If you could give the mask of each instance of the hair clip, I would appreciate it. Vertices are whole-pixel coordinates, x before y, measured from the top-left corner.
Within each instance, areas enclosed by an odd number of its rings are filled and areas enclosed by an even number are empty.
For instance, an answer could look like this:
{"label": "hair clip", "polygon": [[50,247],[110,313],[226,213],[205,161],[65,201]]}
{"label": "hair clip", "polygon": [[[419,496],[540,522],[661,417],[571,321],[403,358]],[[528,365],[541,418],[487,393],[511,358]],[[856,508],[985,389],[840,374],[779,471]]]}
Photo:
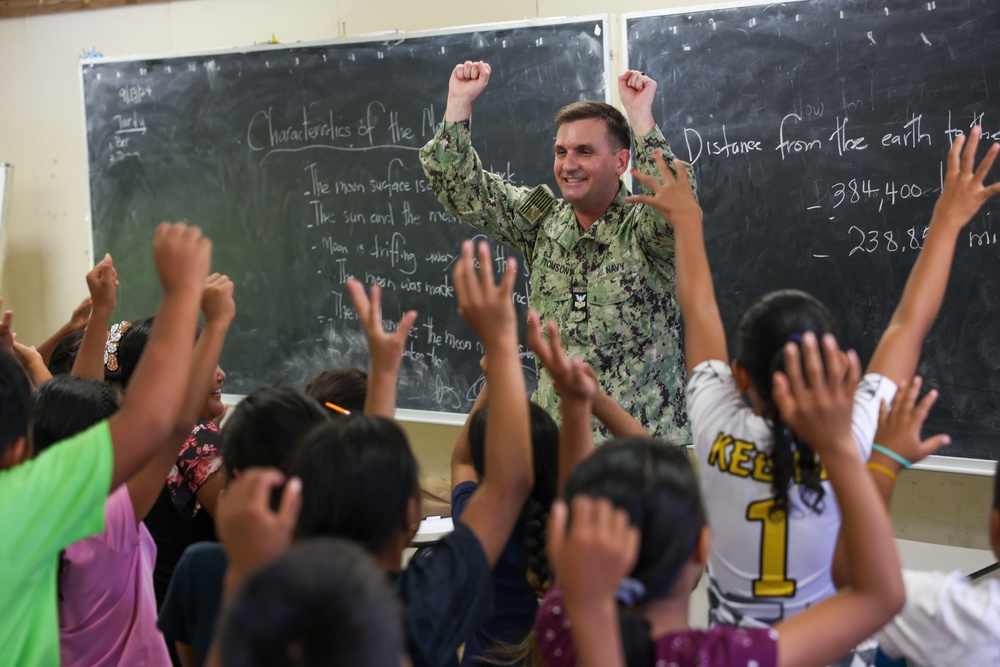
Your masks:
{"label": "hair clip", "polygon": [[131,327],[131,323],[127,321],[121,321],[123,322],[112,325],[108,333],[104,355],[104,364],[108,371],[114,372],[118,370],[119,366],[117,355],[118,347],[121,339],[125,332]]}
{"label": "hair clip", "polygon": [[793,342],[801,345],[802,341],[802,335],[799,333],[792,333],[787,336],[784,343]]}
{"label": "hair clip", "polygon": [[644,585],[641,581],[630,577],[626,577],[620,582],[616,592],[616,599],[627,607],[632,607],[641,602],[646,598],[646,589]]}

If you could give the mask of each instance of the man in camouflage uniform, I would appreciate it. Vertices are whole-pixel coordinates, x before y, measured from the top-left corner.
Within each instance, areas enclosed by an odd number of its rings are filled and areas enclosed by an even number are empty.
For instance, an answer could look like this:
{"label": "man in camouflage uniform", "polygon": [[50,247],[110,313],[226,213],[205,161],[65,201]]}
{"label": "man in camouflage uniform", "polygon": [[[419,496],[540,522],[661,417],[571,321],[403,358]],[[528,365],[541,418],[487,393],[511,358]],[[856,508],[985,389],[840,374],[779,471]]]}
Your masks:
{"label": "man in camouflage uniform", "polygon": [[[473,103],[488,83],[490,68],[485,62],[466,62],[453,69],[444,121],[435,136],[419,153],[429,183],[448,212],[482,232],[521,251],[530,271],[531,302],[543,320],[555,319],[568,355],[580,357],[594,368],[602,388],[654,434],[682,445],[691,441],[684,401],[685,378],[679,314],[675,299],[674,232],[653,209],[624,202],[627,192],[619,178],[629,166],[629,126],[620,112],[601,102],[577,102],[558,112],[554,173],[564,199],[557,201],[546,187],[515,187],[497,175],[485,171],[471,143],[470,119]],[[651,115],[656,83],[640,72],[628,71],[619,78],[619,91],[636,137],[637,166],[645,173],[657,174],[651,153],[658,149],[666,159],[675,157]],[[535,400],[551,413],[556,413],[557,401],[549,374],[540,368]]]}

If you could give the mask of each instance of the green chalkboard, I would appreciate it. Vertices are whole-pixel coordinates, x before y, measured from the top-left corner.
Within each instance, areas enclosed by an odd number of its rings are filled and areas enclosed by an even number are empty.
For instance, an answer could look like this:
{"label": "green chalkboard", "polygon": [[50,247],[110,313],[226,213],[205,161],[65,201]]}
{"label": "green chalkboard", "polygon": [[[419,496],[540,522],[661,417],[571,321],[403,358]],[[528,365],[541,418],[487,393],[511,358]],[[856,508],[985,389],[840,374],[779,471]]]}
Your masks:
{"label": "green chalkboard", "polygon": [[[629,67],[646,71],[661,83],[656,113],[681,158],[695,163],[706,220],[706,241],[724,320],[731,331],[742,308],[757,295],[782,287],[800,287],[820,297],[839,319],[842,339],[868,359],[894,308],[922,242],[943,177],[943,162],[953,136],[980,122],[988,139],[1000,140],[1000,11],[993,0],[914,2],[910,0],[825,0],[624,17]],[[926,430],[953,434],[953,444],[940,452],[944,455],[996,460],[1000,438],[1000,335],[996,328],[1000,298],[1000,203],[993,201],[979,213],[961,236],[944,308],[926,344],[919,372],[941,393]]]}
{"label": "green chalkboard", "polygon": [[[431,138],[443,114],[451,68],[463,60],[487,60],[493,67],[493,81],[476,106],[474,142],[487,167],[524,183],[550,182],[555,111],[571,101],[606,98],[606,22],[605,18],[514,24],[371,40],[257,48],[245,51],[84,62],[82,68],[95,252],[112,252],[122,278],[118,312],[123,319],[153,313],[159,292],[147,248],[159,220],[184,220],[201,226],[214,241],[214,269],[231,275],[237,286],[238,313],[222,358],[229,393],[246,393],[263,383],[300,383],[323,368],[367,365],[367,349],[343,282],[349,274],[383,287],[383,318],[389,324],[411,307],[421,313],[406,351],[399,392],[399,407],[440,412],[468,412],[481,380],[478,343],[457,315],[449,274],[461,241],[474,231],[444,214],[425,181],[416,151]],[[515,296],[520,307],[528,303],[523,275]],[[533,362],[525,354],[526,372],[533,383]],[[511,251],[495,246],[498,262]]]}

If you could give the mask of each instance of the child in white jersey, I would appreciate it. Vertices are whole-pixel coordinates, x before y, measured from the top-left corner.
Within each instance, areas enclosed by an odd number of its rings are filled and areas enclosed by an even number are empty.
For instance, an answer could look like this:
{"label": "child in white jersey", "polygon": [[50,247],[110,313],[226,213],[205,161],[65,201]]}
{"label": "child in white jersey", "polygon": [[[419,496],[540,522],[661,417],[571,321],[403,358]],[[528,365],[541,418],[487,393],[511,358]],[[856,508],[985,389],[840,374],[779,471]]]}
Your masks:
{"label": "child in white jersey", "polygon": [[[683,182],[663,166],[666,183],[635,174],[652,194],[633,197],[632,201],[653,205],[674,229],[676,240],[677,293],[684,324],[688,380],[687,401],[702,488],[715,538],[708,564],[711,619],[753,627],[776,622],[796,614],[834,593],[830,569],[840,518],[837,503],[807,441],[784,424],[772,400],[772,375],[782,368],[782,348],[808,331],[819,335],[832,331],[833,321],[824,306],[806,293],[788,290],[765,295],[747,308],[736,327],[736,355],[731,366],[703,239],[701,211]],[[869,458],[881,400],[891,401],[897,384],[914,376],[922,343],[940,308],[958,234],[985,201],[999,190],[982,184],[999,148],[994,145],[977,169],[973,167],[980,131],[976,126],[963,153],[964,137],[958,137],[949,152],[946,181],[934,210],[924,248],[914,266],[900,302],[869,363],[866,374],[856,391],[852,431],[863,459]],[[749,395],[752,407],[745,405],[743,394]]]}
{"label": "child in white jersey", "polygon": [[[567,480],[564,501],[555,502],[549,532],[549,553],[556,575],[555,585],[541,605],[536,622],[540,655],[546,667],[664,667],[819,667],[830,663],[885,622],[903,603],[902,585],[888,515],[879,505],[875,487],[866,475],[850,428],[855,392],[861,365],[855,353],[841,354],[832,336],[824,336],[825,368],[816,337],[807,331],[802,338],[803,361],[796,345],[785,345],[788,374],[775,380],[774,401],[786,422],[816,445],[843,506],[846,561],[856,575],[853,586],[772,628],[748,629],[719,624],[704,632],[688,626],[690,594],[705,565],[711,540],[695,475],[685,450],[646,438],[627,438],[604,446],[577,465]],[[585,393],[587,382],[578,371],[574,386]],[[567,518],[566,501],[572,504],[572,519]]]}

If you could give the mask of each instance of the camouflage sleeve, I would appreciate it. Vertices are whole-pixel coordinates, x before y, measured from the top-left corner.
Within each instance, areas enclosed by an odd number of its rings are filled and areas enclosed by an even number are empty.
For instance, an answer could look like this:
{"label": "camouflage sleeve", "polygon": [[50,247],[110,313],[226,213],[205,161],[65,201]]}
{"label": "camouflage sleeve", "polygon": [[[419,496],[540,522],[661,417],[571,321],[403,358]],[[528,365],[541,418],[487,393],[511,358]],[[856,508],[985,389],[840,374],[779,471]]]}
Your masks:
{"label": "camouflage sleeve", "polygon": [[434,137],[420,150],[419,157],[431,188],[448,213],[491,237],[514,247],[526,254],[537,234],[537,228],[516,214],[515,210],[522,199],[530,192],[530,188],[517,187],[504,180],[498,175],[485,170],[471,142],[470,122],[466,120],[457,123],[443,122]]}
{"label": "camouflage sleeve", "polygon": [[[647,135],[635,137],[636,146],[635,147],[637,168],[641,173],[658,177],[658,172],[654,161],[653,152],[658,149],[666,160],[677,158],[658,126],[654,127]],[[688,163],[687,168],[688,175],[695,198],[698,199],[698,181],[692,166]]]}
{"label": "camouflage sleeve", "polygon": [[[637,222],[638,236],[647,257],[659,259],[664,262],[672,261],[675,247],[674,231],[652,207],[644,206],[638,214]],[[635,137],[636,166],[641,173],[660,178],[653,156],[654,150],[659,150],[665,159],[677,158],[659,128],[655,126],[647,135]],[[697,182],[692,168],[688,164],[688,173],[694,195],[697,199]]]}

